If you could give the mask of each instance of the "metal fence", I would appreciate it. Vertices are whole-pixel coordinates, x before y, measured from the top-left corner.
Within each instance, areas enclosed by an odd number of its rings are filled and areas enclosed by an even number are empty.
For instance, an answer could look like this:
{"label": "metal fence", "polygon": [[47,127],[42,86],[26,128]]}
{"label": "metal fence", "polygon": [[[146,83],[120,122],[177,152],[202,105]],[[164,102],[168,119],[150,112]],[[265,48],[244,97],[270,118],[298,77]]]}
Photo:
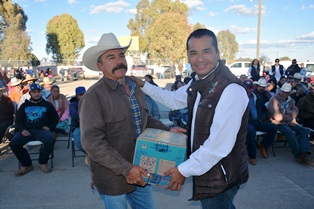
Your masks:
{"label": "metal fence", "polygon": [[0,60],[0,67],[15,67],[15,68],[24,66],[28,66],[30,65],[30,61],[28,60]]}

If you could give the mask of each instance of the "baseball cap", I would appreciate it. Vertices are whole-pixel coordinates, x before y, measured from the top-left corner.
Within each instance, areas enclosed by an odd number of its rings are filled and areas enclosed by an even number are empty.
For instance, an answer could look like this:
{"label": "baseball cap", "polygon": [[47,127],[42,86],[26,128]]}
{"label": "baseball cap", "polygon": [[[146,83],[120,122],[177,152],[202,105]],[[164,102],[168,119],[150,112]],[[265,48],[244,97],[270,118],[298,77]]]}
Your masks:
{"label": "baseball cap", "polygon": [[75,90],[76,96],[80,94],[87,92],[86,91],[85,87],[81,86],[77,87]]}
{"label": "baseball cap", "polygon": [[37,90],[42,90],[40,85],[36,83],[35,84],[31,84],[29,88],[31,92],[32,91]]}
{"label": "baseball cap", "polygon": [[253,87],[253,82],[250,80],[246,80],[242,83],[247,87]]}

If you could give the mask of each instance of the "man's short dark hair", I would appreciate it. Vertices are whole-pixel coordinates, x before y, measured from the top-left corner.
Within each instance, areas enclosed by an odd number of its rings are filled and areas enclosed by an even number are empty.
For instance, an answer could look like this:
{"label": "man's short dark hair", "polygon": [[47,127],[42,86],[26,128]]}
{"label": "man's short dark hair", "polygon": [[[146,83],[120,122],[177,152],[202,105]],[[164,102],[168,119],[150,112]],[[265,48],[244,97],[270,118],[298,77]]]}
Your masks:
{"label": "man's short dark hair", "polygon": [[192,37],[197,38],[202,38],[203,36],[207,36],[212,37],[213,41],[213,43],[212,43],[215,48],[216,52],[218,52],[218,44],[216,36],[211,30],[205,29],[198,29],[194,31],[189,35],[189,36],[186,43],[186,47],[187,51],[189,49],[188,47],[188,43],[189,41]]}

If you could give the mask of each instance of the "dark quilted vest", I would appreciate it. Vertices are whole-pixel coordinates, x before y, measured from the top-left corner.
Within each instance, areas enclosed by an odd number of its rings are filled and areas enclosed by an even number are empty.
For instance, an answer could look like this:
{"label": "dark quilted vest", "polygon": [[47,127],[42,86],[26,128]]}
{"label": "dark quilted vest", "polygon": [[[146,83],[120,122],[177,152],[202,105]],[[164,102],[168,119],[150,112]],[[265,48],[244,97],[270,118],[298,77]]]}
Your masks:
{"label": "dark quilted vest", "polygon": [[[248,179],[248,160],[246,148],[246,140],[247,126],[249,114],[249,109],[247,108],[243,117],[242,118],[241,126],[237,136],[235,145],[230,153],[207,172],[200,176],[193,176],[193,200],[197,200],[215,196],[238,184],[245,183]],[[199,148],[203,144],[210,134],[210,129],[213,119],[215,113],[215,109],[223,91],[226,87],[228,85],[232,83],[236,83],[244,87],[241,81],[232,74],[229,69],[220,63],[215,72],[203,80],[193,81],[188,89],[189,124],[191,124],[193,108],[197,93],[198,91],[201,95],[201,99],[197,109],[194,133],[193,148],[193,152]],[[223,173],[222,166],[226,173],[225,177]],[[189,137],[190,133],[191,126],[189,128]],[[191,149],[188,147],[188,154]],[[230,116],[230,120],[232,120],[232,116]],[[189,142],[187,146],[191,146]],[[222,137],[220,140],[224,140]]]}

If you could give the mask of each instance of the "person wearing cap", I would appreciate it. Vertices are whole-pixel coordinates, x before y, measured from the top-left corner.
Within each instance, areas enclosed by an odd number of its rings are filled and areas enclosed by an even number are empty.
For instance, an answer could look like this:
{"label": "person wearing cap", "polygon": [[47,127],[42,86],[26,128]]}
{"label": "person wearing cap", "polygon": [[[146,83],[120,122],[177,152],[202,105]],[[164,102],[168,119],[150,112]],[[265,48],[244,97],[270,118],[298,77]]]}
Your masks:
{"label": "person wearing cap", "polygon": [[[255,165],[257,164],[256,155],[256,131],[266,132],[261,142],[258,142],[258,147],[260,148],[262,157],[264,158],[268,158],[268,154],[267,152],[268,148],[272,145],[276,136],[278,129],[276,125],[271,123],[267,118],[267,110],[266,115],[261,111],[261,107],[265,104],[261,96],[257,97],[253,92],[254,91],[254,86],[252,80],[245,80],[244,84],[247,90],[249,98],[249,104],[250,112],[248,124],[247,128],[247,132],[246,141],[249,159],[250,164]],[[262,82],[260,80],[264,78],[260,78],[259,81],[260,85]],[[265,93],[265,87],[263,87]],[[266,81],[265,82],[267,85]]]}
{"label": "person wearing cap", "polygon": [[86,50],[83,56],[83,62],[85,66],[91,70],[103,72],[103,77],[92,86],[88,90],[81,99],[79,103],[79,109],[82,146],[89,156],[89,167],[92,174],[92,180],[100,195],[104,202],[106,209],[127,208],[127,201],[134,208],[140,208],[155,209],[157,208],[153,195],[152,187],[143,181],[142,175],[149,176],[149,173],[139,166],[132,164],[135,148],[136,138],[147,128],[154,128],[169,131],[181,132],[186,130],[177,127],[171,128],[165,125],[148,114],[147,107],[144,94],[136,83],[126,76],[127,69],[127,62],[125,57],[125,53],[131,43],[126,46],[121,46],[116,37],[113,33],[104,33],[100,39],[97,45],[93,46]]}
{"label": "person wearing cap", "polygon": [[17,104],[18,104],[20,100],[23,95],[22,90],[21,80],[15,77],[14,77],[9,81],[11,82],[7,85],[10,87],[12,87],[9,91],[9,95],[8,95],[11,100]]}
{"label": "person wearing cap", "polygon": [[289,83],[291,84],[292,88],[292,90],[290,96],[293,100],[294,99],[296,105],[297,105],[300,99],[307,94],[307,87],[300,81],[304,78],[303,77],[300,73],[295,73],[292,78],[289,79]]}
{"label": "person wearing cap", "polygon": [[297,65],[297,61],[298,60],[294,59],[293,58],[292,63],[287,69],[285,73],[285,74],[288,78],[288,79],[293,77],[295,73],[300,73],[300,69],[301,70],[298,64]]}
{"label": "person wearing cap", "polygon": [[75,90],[75,92],[76,96],[70,99],[70,103],[69,108],[71,120],[71,127],[70,127],[74,141],[75,144],[78,149],[83,152],[86,153],[81,144],[80,122],[80,119],[78,109],[79,101],[84,94],[85,94],[86,90],[84,86],[78,86]]}
{"label": "person wearing cap", "polygon": [[305,126],[310,128],[314,130],[314,82],[312,82],[310,88],[309,87],[309,92],[307,95],[300,99],[297,105],[297,106],[299,110],[298,117],[302,120],[302,124]]}
{"label": "person wearing cap", "polygon": [[[27,74],[25,79],[22,82],[23,85],[27,84],[27,93],[24,93],[20,100],[20,101],[17,106],[17,109],[19,109],[24,102],[28,99],[28,101],[31,97],[31,95],[29,93],[29,86],[37,81],[38,79],[29,75],[30,74]],[[47,100],[47,96],[43,96],[47,94],[42,90],[42,98],[46,100]],[[24,85],[24,87],[23,90],[25,87]]]}
{"label": "person wearing cap", "polygon": [[299,162],[303,163],[314,166],[314,161],[309,158],[309,156],[311,153],[310,144],[307,130],[297,123],[297,117],[299,111],[295,104],[294,100],[289,96],[291,91],[291,83],[286,83],[280,88],[280,92],[271,98],[268,104],[268,112],[271,118],[271,122],[277,125],[280,132],[285,135],[285,137],[291,149],[294,156]]}
{"label": "person wearing cap", "polygon": [[248,159],[246,147],[246,137],[249,114],[249,99],[244,85],[220,60],[220,52],[218,48],[218,43],[216,35],[211,31],[207,29],[199,29],[192,32],[189,36],[186,42],[188,61],[194,72],[191,75],[192,79],[188,84],[183,86],[176,91],[168,91],[150,84],[139,79],[136,80],[144,92],[149,95],[155,100],[165,105],[174,110],[180,109],[188,107],[188,137],[187,160],[176,167],[165,172],[166,176],[171,176],[171,181],[166,188],[175,191],[180,190],[184,182],[187,177],[193,177],[193,195],[192,200],[200,200],[203,209],[214,208],[235,208],[233,201],[241,185],[245,183],[248,179]]}
{"label": "person wearing cap", "polygon": [[42,98],[42,92],[40,84],[30,84],[30,94],[31,98],[23,103],[18,111],[17,111],[15,123],[16,129],[18,131],[11,140],[9,144],[10,148],[21,164],[21,168],[17,171],[15,173],[16,176],[20,176],[25,174],[33,170],[34,168],[32,164],[32,161],[27,151],[24,147],[26,143],[37,140],[42,142],[43,146],[40,151],[38,162],[41,171],[45,173],[51,172],[51,167],[47,164],[49,157],[53,150],[55,142],[52,132],[53,132],[58,122],[58,115],[55,109],[51,103],[47,101]]}
{"label": "person wearing cap", "polygon": [[277,82],[279,82],[280,78],[285,75],[286,69],[283,65],[279,64],[280,60],[278,59],[279,58],[275,59],[275,64],[271,66],[271,70],[269,72],[270,78],[276,78]]}
{"label": "person wearing cap", "polygon": [[9,126],[13,124],[14,114],[14,106],[10,98],[7,97],[4,93],[4,91],[5,93],[7,88],[2,84],[0,84],[0,144],[4,135],[6,130]]}

